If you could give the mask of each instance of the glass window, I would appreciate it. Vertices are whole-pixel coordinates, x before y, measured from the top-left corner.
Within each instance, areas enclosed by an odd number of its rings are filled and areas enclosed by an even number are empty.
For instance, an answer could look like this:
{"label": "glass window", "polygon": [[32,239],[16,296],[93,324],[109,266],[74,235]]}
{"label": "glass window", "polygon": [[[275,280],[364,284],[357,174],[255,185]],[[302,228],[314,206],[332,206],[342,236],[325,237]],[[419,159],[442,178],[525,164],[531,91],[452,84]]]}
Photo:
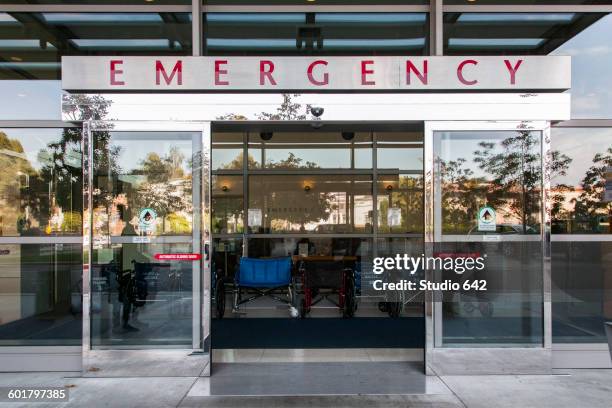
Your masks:
{"label": "glass window", "polygon": [[209,55],[242,55],[285,54],[310,55],[314,54],[327,55],[386,55],[400,53],[406,55],[426,55],[428,48],[427,44],[429,29],[427,13],[209,13],[205,15],[206,50]]}
{"label": "glass window", "polygon": [[230,133],[212,132],[212,170],[238,170],[243,168],[243,133]]}
{"label": "glass window", "polygon": [[377,207],[378,213],[378,229],[379,233],[422,233],[424,220],[423,213],[423,177],[419,175],[380,175],[377,184],[378,193],[377,197],[378,203]]}
{"label": "glass window", "polygon": [[60,79],[60,62],[63,55],[192,55],[191,34],[191,16],[187,13],[44,13],[0,13],[0,79]]}
{"label": "glass window", "polygon": [[551,182],[552,192],[552,233],[557,234],[612,234],[612,204],[606,198],[606,183],[612,182],[612,175],[608,174],[607,168],[612,165],[612,128],[553,128],[552,147],[554,152],[553,161],[553,170]]}
{"label": "glass window", "polygon": [[502,54],[513,55],[548,54],[589,26],[601,18],[605,14],[597,13],[560,13],[444,13],[444,55],[497,55]]}
{"label": "glass window", "polygon": [[[324,4],[329,5],[396,5],[427,4],[429,0],[326,0]],[[304,6],[304,0],[262,0],[258,1],[248,0],[203,0],[203,4],[216,5],[295,5]]]}
{"label": "glass window", "polygon": [[242,233],[244,230],[244,219],[243,180],[242,176],[222,175],[212,175],[212,227],[213,233],[227,234],[236,233]]}
{"label": "glass window", "polygon": [[372,198],[372,180],[370,176],[316,175],[263,175],[249,177],[249,191],[248,222],[249,230],[254,233],[312,232],[319,233],[336,233],[371,232],[373,207]]}
{"label": "glass window", "polygon": [[82,278],[82,244],[53,244],[0,244],[0,346],[59,346],[80,345],[82,336]]}
{"label": "glass window", "polygon": [[[193,222],[192,183],[192,162],[194,133],[186,132],[118,132],[96,131],[93,143],[96,154],[94,165],[93,186],[94,236],[165,235],[191,235]],[[146,219],[151,219],[152,223],[147,223]]]}
{"label": "glass window", "polygon": [[[605,342],[604,322],[612,318],[612,271],[609,258],[612,253],[612,242],[605,241],[604,235],[612,233],[612,205],[605,197],[606,185],[612,176],[605,171],[612,163],[612,128],[553,128],[551,140],[553,151],[553,172],[551,180],[552,200],[552,230],[553,236],[552,249],[553,341],[564,343],[590,343]],[[567,235],[562,242],[554,239],[559,233]]]}
{"label": "glass window", "polygon": [[380,132],[376,133],[377,149],[377,166],[379,170],[386,171],[423,171],[423,133],[420,131],[416,132]]}
{"label": "glass window", "polygon": [[570,91],[572,100],[572,118],[612,118],[612,96],[609,91],[612,87],[612,73],[609,69],[612,65],[612,49],[609,45],[612,37],[612,15],[608,14],[603,17],[570,39],[552,52],[553,55],[572,55],[572,87]]}
{"label": "glass window", "polygon": [[[441,231],[445,234],[462,234],[475,235],[482,234],[477,227],[477,211],[485,205],[495,208],[499,230],[496,233],[512,231],[516,234],[535,234],[539,232],[541,216],[541,176],[540,132],[525,130],[512,131],[437,132],[440,152],[437,165],[440,177]],[[510,227],[505,231],[500,228]]]}
{"label": "glass window", "polygon": [[588,4],[611,4],[612,0],[478,0],[476,3],[475,0],[444,0],[444,4],[461,5],[536,5],[565,5]]}
{"label": "glass window", "polygon": [[77,5],[86,4],[119,5],[182,5],[191,4],[191,0],[113,0],[34,0],[36,1],[28,0],[0,0],[0,4],[33,4],[31,3],[40,4],[73,4]]}
{"label": "glass window", "polygon": [[371,134],[367,132],[310,132],[301,133],[285,132],[265,132],[249,134],[249,165],[256,168],[263,162],[264,168],[273,169],[309,169],[328,168],[337,169],[372,168],[372,149]]}
{"label": "glass window", "polygon": [[77,128],[53,129],[7,129],[0,129],[0,236],[24,236],[81,235],[82,227],[82,174],[81,129]]}

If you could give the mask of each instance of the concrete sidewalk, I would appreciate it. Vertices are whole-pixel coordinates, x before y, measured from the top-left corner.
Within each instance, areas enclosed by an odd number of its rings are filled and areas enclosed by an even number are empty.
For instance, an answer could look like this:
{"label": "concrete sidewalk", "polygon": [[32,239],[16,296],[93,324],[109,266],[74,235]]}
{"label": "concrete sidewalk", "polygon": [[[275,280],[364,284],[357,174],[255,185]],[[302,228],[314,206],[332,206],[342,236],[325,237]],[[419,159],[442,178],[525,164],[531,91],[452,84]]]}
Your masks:
{"label": "concrete sidewalk", "polygon": [[[348,408],[363,407],[428,407],[513,408],[542,407],[561,408],[570,407],[607,408],[612,407],[612,370],[561,370],[552,375],[511,375],[426,377],[425,393],[387,394],[372,393],[356,395],[251,396],[210,396],[210,378],[186,377],[150,377],[90,378],[74,377],[75,373],[0,373],[0,386],[68,386],[70,391],[70,401],[66,403],[0,403],[2,407],[117,407],[125,408],[136,407],[237,407],[241,408],[320,407]],[[371,392],[371,388],[364,383],[364,388]],[[245,377],[235,379],[243,381]]]}

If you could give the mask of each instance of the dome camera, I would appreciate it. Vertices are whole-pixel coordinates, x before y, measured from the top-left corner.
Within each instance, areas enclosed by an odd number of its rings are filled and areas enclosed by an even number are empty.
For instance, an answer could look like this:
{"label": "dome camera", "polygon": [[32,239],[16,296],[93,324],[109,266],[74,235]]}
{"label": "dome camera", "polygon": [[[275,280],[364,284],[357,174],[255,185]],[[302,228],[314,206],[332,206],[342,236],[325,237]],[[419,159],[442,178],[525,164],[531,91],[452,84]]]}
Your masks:
{"label": "dome camera", "polygon": [[260,132],[260,138],[265,141],[268,141],[272,139],[273,133],[274,132]]}
{"label": "dome camera", "polygon": [[310,111],[314,117],[318,118],[322,116],[324,112],[324,108],[320,107],[311,107]]}

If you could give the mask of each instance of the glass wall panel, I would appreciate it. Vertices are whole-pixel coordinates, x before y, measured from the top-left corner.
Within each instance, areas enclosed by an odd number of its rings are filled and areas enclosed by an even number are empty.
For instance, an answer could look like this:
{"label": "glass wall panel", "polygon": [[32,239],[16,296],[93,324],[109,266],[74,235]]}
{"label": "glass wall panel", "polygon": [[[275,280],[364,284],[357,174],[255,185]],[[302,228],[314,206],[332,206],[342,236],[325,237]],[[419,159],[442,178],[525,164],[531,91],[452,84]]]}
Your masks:
{"label": "glass wall panel", "polygon": [[571,12],[559,13],[444,13],[444,55],[543,55],[548,54],[575,36],[605,15],[601,13],[579,13]]}
{"label": "glass wall panel", "polygon": [[46,236],[69,235],[80,236],[82,229],[82,173],[81,130],[77,128],[53,129],[41,129],[7,128],[0,130],[0,236]]}
{"label": "glass wall panel", "polygon": [[248,221],[249,231],[253,233],[282,233],[293,232],[338,233],[371,232],[373,208],[372,195],[372,176],[314,175],[262,175],[249,177],[249,192]]}
{"label": "glass wall panel", "polygon": [[152,5],[150,6],[159,5],[184,5],[191,4],[191,0],[116,0],[0,0],[0,4],[72,4],[76,5],[87,4],[116,5]]}
{"label": "glass wall panel", "polygon": [[60,63],[62,55],[192,55],[191,15],[186,13],[17,13],[0,13],[0,79],[60,79]]}
{"label": "glass wall panel", "polygon": [[[468,279],[486,280],[487,291],[461,291],[447,293],[443,299],[442,322],[442,347],[508,345],[526,345],[541,346],[543,340],[542,289],[543,266],[542,261],[542,241],[539,233],[542,207],[541,198],[541,132],[518,130],[510,131],[434,132],[435,176],[439,183],[434,184],[434,229],[437,243],[434,249],[434,257],[484,257],[484,269],[460,272],[453,270],[435,270],[441,282],[448,280],[461,283]],[[487,205],[494,210],[495,229],[481,228],[477,213]]]}
{"label": "glass wall panel", "polygon": [[375,136],[377,145],[377,166],[380,171],[394,171],[416,171],[423,172],[423,131],[415,131],[413,132],[377,132]]}
{"label": "glass wall panel", "polygon": [[[203,0],[203,4],[216,5],[296,5],[303,5],[305,4],[303,0],[255,0],[257,1],[249,0]],[[379,0],[381,1],[373,0],[326,0],[324,5],[399,5],[422,4],[427,4],[429,0]]]}
{"label": "glass wall panel", "polygon": [[0,244],[0,346],[59,346],[80,345],[82,334],[81,324],[82,320],[82,244],[50,244]]}
{"label": "glass wall panel", "polygon": [[612,0],[479,0],[476,2],[473,0],[444,0],[444,4],[455,5],[568,5],[591,4],[611,4]]}
{"label": "glass wall panel", "polygon": [[239,170],[243,168],[243,148],[244,142],[243,138],[244,134],[239,132],[233,133],[227,132],[212,132],[212,170]]}
{"label": "glass wall panel", "polygon": [[212,175],[212,232],[218,234],[225,234],[240,233],[244,232],[244,217],[243,176],[221,175]]}
{"label": "glass wall panel", "polygon": [[370,169],[372,165],[372,147],[371,134],[367,132],[263,132],[249,134],[249,167],[254,168],[259,168],[263,162],[263,168],[284,170],[329,168],[334,169],[354,169],[359,168]]}
{"label": "glass wall panel", "polygon": [[378,196],[377,194],[378,226],[379,233],[423,233],[424,218],[423,215],[423,177],[420,175],[380,175],[377,182]]}
{"label": "glass wall panel", "polygon": [[606,185],[612,177],[606,170],[612,166],[612,128],[553,128],[552,145],[555,156],[553,177],[551,181],[552,189],[552,230],[553,236],[552,249],[553,341],[565,343],[605,342],[604,322],[612,319],[612,263],[610,259],[612,252],[612,242],[607,240],[612,232],[612,204],[606,198]]}
{"label": "glass wall panel", "polygon": [[572,118],[612,118],[612,95],[609,91],[612,87],[612,73],[610,69],[612,65],[612,50],[609,44],[612,37],[612,15],[608,14],[573,37],[550,54],[557,55],[572,55],[572,86],[571,90],[572,104]]}
{"label": "glass wall panel", "polygon": [[390,55],[400,53],[404,55],[426,55],[428,51],[429,26],[427,13],[288,13],[209,13],[205,15],[206,53],[210,55],[314,55]]}

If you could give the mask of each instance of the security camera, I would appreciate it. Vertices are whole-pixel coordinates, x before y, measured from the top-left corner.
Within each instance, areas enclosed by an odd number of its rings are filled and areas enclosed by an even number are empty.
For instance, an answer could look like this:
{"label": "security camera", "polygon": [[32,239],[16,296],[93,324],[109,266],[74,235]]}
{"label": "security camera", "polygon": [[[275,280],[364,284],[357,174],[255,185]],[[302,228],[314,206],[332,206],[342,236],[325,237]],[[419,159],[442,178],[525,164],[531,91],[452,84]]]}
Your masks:
{"label": "security camera", "polygon": [[314,117],[318,118],[322,116],[324,112],[324,108],[320,107],[311,107],[310,111]]}
{"label": "security camera", "polygon": [[273,136],[273,132],[260,132],[260,137],[262,140],[267,141],[271,140]]}
{"label": "security camera", "polygon": [[343,139],[347,141],[353,140],[355,136],[355,132],[347,132],[345,131],[341,133]]}

